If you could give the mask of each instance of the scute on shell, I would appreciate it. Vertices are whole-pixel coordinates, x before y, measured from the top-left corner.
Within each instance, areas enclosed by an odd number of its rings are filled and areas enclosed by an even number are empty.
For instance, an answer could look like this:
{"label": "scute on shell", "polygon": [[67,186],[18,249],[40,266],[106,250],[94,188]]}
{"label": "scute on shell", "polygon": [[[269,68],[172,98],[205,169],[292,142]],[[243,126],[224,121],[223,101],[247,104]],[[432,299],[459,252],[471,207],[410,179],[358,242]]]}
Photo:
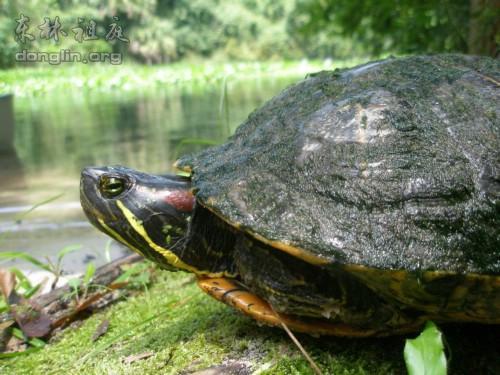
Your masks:
{"label": "scute on shell", "polygon": [[290,87],[251,114],[226,143],[180,159],[176,165],[180,168],[190,168],[198,199],[230,223],[240,223],[242,228],[272,241],[284,242],[332,262],[395,270],[441,270],[460,273],[500,274],[500,62],[491,58],[456,55],[437,55],[385,60],[350,69],[317,73]]}

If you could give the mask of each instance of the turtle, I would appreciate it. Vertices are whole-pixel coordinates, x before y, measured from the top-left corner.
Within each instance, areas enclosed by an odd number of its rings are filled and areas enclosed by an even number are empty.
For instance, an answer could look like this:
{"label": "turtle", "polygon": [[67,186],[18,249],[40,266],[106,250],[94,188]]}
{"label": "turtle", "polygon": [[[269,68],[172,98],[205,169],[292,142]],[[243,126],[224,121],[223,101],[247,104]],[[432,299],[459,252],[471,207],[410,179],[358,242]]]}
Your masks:
{"label": "turtle", "polygon": [[350,68],[314,73],[289,87],[250,114],[225,143],[183,156],[174,165],[176,174],[148,174],[121,166],[89,167],[82,170],[80,191],[82,208],[92,225],[167,270],[182,270],[196,274],[200,288],[208,294],[266,325],[277,326],[284,324],[292,330],[317,335],[360,337],[396,335],[419,330],[426,321],[499,324],[500,316],[500,62],[491,58],[453,54],[393,57]]}

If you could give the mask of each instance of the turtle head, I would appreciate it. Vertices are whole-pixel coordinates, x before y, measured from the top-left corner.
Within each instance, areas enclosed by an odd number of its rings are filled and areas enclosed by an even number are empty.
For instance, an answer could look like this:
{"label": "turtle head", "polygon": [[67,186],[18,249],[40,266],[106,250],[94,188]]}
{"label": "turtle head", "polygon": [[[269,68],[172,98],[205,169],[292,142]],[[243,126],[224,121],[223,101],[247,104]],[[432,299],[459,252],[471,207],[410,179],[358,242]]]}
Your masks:
{"label": "turtle head", "polygon": [[82,207],[89,221],[100,230],[135,251],[166,268],[171,269],[177,267],[180,259],[176,255],[182,251],[189,220],[192,214],[195,199],[190,189],[192,184],[188,178],[172,175],[151,175],[120,166],[85,168],[81,173],[80,198]]}

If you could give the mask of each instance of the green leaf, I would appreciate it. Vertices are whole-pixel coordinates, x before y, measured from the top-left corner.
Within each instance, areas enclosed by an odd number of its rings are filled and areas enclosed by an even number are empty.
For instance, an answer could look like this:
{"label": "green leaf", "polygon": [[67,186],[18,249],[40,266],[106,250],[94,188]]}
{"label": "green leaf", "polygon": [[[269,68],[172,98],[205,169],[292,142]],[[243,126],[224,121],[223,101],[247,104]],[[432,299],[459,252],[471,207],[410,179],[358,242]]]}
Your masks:
{"label": "green leaf", "polygon": [[149,272],[145,271],[134,277],[133,281],[136,283],[145,285],[149,284],[150,280],[150,276]]}
{"label": "green leaf", "polygon": [[132,277],[143,272],[146,268],[147,270],[147,265],[144,263],[138,263],[136,264],[135,264],[129,268],[116,279],[114,281],[115,283],[126,282],[130,281],[131,277]]}
{"label": "green leaf", "polygon": [[17,277],[18,281],[18,288],[22,288],[26,290],[33,288],[32,284],[22,271],[15,267],[12,267],[8,269]]}
{"label": "green leaf", "polygon": [[31,298],[40,288],[42,285],[43,284],[38,284],[30,288],[27,288],[23,294],[23,297],[27,299]]}
{"label": "green leaf", "polygon": [[38,267],[47,271],[51,272],[51,268],[46,264],[31,256],[26,253],[18,251],[8,251],[6,252],[0,252],[0,259],[10,260],[15,259],[21,259],[29,262]]}
{"label": "green leaf", "polygon": [[38,338],[33,338],[28,341],[28,343],[32,346],[38,348],[43,348],[46,344],[46,342]]}
{"label": "green leaf", "polygon": [[416,339],[407,339],[404,350],[404,357],[409,375],[446,375],[447,371],[447,365],[442,338],[442,334],[433,322],[428,321],[422,333]]}
{"label": "green leaf", "polygon": [[89,263],[87,266],[85,274],[83,278],[83,284],[84,286],[88,286],[94,274],[96,269],[94,263]]}
{"label": "green leaf", "polygon": [[68,280],[68,284],[72,290],[77,291],[81,283],[81,280],[78,278],[75,278]]}
{"label": "green leaf", "polygon": [[3,296],[0,296],[0,313],[3,313],[9,311],[10,308],[5,299]]}
{"label": "green leaf", "polygon": [[62,260],[67,254],[80,249],[82,248],[82,245],[71,245],[65,247],[61,250],[58,252],[57,257],[58,262],[61,262]]}
{"label": "green leaf", "polygon": [[31,287],[31,284],[28,278],[19,268],[15,267],[11,267],[10,266],[9,271],[15,274],[18,279],[19,283],[26,283],[27,286]]}
{"label": "green leaf", "polygon": [[24,341],[26,340],[26,338],[22,330],[18,328],[13,328],[12,331],[12,335],[17,338]]}

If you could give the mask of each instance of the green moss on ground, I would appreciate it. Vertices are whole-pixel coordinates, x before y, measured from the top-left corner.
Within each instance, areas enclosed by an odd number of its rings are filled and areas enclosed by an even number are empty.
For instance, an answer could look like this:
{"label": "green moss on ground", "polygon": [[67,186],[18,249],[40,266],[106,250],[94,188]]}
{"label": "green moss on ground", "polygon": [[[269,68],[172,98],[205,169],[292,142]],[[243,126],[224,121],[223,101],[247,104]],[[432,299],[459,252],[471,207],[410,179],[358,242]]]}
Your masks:
{"label": "green moss on ground", "polygon": [[[184,273],[159,272],[158,280],[145,292],[117,303],[85,320],[80,326],[66,329],[42,350],[25,356],[1,360],[0,373],[13,374],[167,374],[188,373],[214,366],[236,363],[241,367],[246,367],[248,373],[273,374],[313,374],[306,362],[282,330],[259,326],[253,321],[202,293],[197,287],[192,276]],[[305,335],[298,335],[299,339],[325,373],[346,374],[375,374],[404,373],[403,353],[404,339],[400,337],[383,339],[355,340],[335,338],[315,338]],[[476,326],[472,334],[464,327],[452,329],[448,337],[458,372],[466,372],[472,366],[496,373],[495,362],[499,354],[494,344],[499,330],[483,328],[479,333]],[[110,323],[107,333],[95,342],[90,339],[103,319],[108,319]],[[152,357],[126,364],[125,358],[151,351]]]}

